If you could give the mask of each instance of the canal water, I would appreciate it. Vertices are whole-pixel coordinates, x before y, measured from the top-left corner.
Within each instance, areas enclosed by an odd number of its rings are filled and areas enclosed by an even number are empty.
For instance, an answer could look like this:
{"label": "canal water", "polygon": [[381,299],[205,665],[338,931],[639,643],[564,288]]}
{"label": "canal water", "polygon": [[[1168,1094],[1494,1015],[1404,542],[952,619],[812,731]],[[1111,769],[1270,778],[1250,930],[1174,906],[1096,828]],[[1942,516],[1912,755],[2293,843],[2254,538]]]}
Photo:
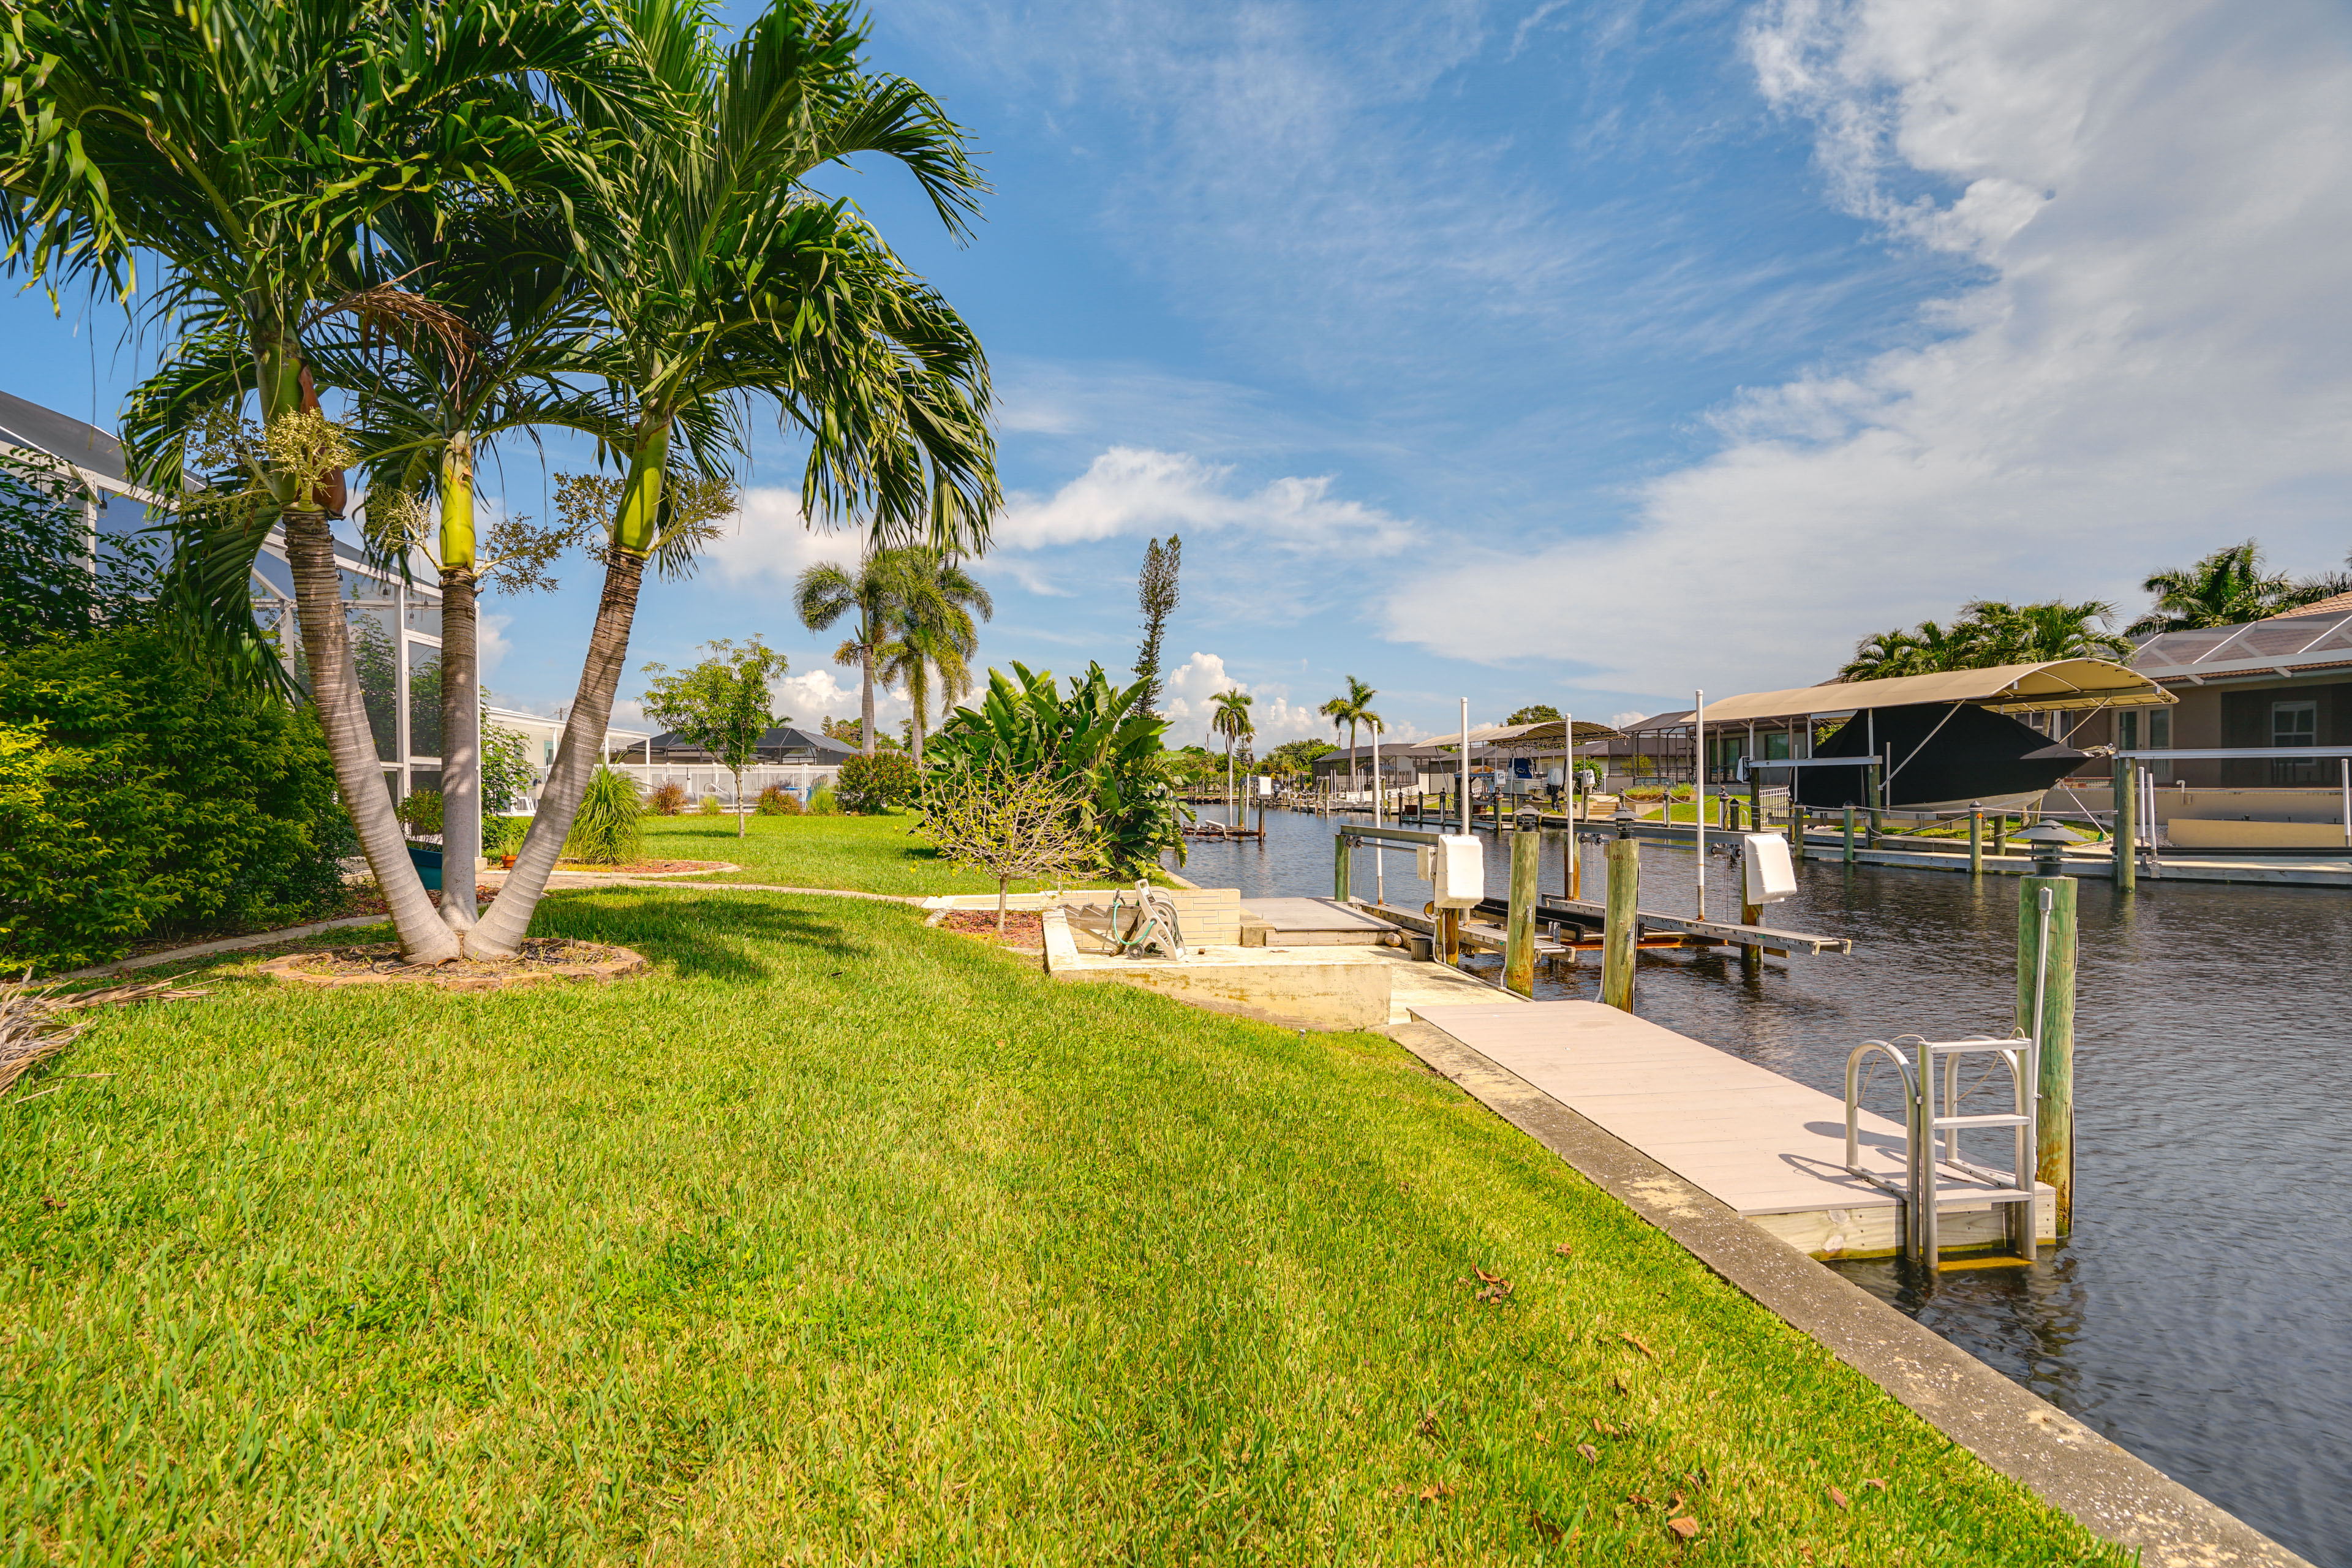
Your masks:
{"label": "canal water", "polygon": [[[2074,1233],[2031,1268],[1962,1271],[1921,1292],[1891,1262],[1836,1265],[1849,1278],[2319,1565],[2352,1568],[2352,892],[2254,886],[2143,882],[2134,896],[2086,877],[2078,889],[2077,1205]],[[1640,1016],[1840,1097],[1846,1053],[1863,1038],[2007,1033],[2012,1020],[2019,879],[1813,861],[1799,868],[1800,892],[1767,917],[1779,928],[1852,938],[1854,952],[1768,962],[1760,980],[1743,979],[1736,957],[1641,954],[1635,1007]],[[1192,844],[1183,872],[1194,881],[1259,895],[1330,895],[1333,822],[1311,814],[1274,811],[1265,843]],[[1695,913],[1693,850],[1644,841],[1641,905],[1662,913]],[[1390,900],[1419,907],[1429,895],[1409,848],[1381,856]],[[1590,955],[1582,971],[1538,972],[1538,996],[1596,998],[1597,965]],[[1736,920],[1735,865],[1710,856],[1709,912]],[[1546,834],[1542,887],[1561,890],[1566,835]],[[1601,845],[1581,846],[1586,896],[1605,885]],[[1357,851],[1350,888],[1369,897],[1376,878],[1371,850]],[[1507,888],[1507,850],[1488,840],[1488,889]]]}

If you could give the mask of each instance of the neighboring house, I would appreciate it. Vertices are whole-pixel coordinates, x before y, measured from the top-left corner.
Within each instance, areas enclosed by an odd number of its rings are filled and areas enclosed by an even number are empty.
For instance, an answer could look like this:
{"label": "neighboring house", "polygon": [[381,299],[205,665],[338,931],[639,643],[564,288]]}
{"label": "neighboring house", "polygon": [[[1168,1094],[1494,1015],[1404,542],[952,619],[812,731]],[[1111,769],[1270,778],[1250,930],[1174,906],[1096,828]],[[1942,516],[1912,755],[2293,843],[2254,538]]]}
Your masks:
{"label": "neighboring house", "polygon": [[[2097,715],[2069,738],[2075,744],[2114,745],[2127,750],[2352,745],[2352,593],[2283,615],[2242,625],[2158,634],[2141,646],[2130,665],[2178,696],[2179,706],[2141,714]],[[2159,782],[2197,786],[2248,788],[2338,785],[2342,770],[2336,759],[2254,759],[2159,762]]]}
{"label": "neighboring house", "polygon": [[[782,787],[806,800],[815,790],[835,785],[843,763],[859,754],[857,748],[797,726],[772,727],[763,734],[758,747],[759,762],[744,771],[742,783],[746,796],[754,796],[771,786]],[[711,753],[671,732],[640,738],[610,752],[614,766],[635,779],[648,792],[666,784],[677,783],[693,797],[713,796],[730,804],[734,799],[735,777]]]}
{"label": "neighboring house", "polygon": [[[763,733],[757,747],[760,763],[776,765],[811,765],[836,768],[848,758],[858,754],[859,748],[790,725],[772,728]],[[614,753],[614,761],[705,766],[716,765],[719,760],[709,752],[670,731],[650,737],[642,747]]]}

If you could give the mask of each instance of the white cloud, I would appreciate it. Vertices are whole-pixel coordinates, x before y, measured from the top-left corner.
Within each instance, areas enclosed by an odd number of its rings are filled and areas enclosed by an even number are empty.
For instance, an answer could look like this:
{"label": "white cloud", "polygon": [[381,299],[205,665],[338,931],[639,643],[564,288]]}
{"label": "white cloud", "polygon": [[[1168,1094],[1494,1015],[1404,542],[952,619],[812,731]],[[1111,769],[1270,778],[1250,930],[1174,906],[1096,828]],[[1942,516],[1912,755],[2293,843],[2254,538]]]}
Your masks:
{"label": "white cloud", "polygon": [[1391,554],[1402,549],[1412,538],[1408,525],[1371,507],[1330,496],[1334,476],[1280,478],[1246,495],[1227,489],[1231,468],[1203,462],[1188,454],[1116,445],[1097,456],[1084,473],[1046,499],[1020,493],[1011,497],[994,536],[999,549],[1033,550],[1170,531],[1186,534],[1233,531],[1255,542],[1301,554],[1343,550],[1364,554]]}
{"label": "white cloud", "polygon": [[1922,312],[1936,340],[1741,396],[1717,416],[1722,449],[1643,488],[1640,524],[1626,533],[1516,555],[1479,552],[1390,600],[1393,635],[1467,658],[1563,659],[1588,688],[1666,691],[1766,689],[1826,678],[1864,632],[1951,611],[1968,597],[2109,597],[2136,607],[2137,578],[2253,533],[2292,569],[2333,566],[2347,543],[2343,500],[2352,459],[2352,49],[2320,5],[2226,7],[2206,0],[1775,1],[1754,13],[1748,51],[1768,99],[1811,124],[1834,199],[1906,240],[1967,256],[1982,279]]}
{"label": "white cloud", "polygon": [[[1291,702],[1288,686],[1275,683],[1247,684],[1232,677],[1220,655],[1196,651],[1181,665],[1167,672],[1161,707],[1171,721],[1168,737],[1171,745],[1211,744],[1207,729],[1213,712],[1212,699],[1222,691],[1236,689],[1252,695],[1251,719],[1255,731],[1255,748],[1262,752],[1286,741],[1331,738],[1331,723],[1310,706]],[[1418,727],[1406,721],[1383,732],[1383,742],[1408,743],[1424,738]]]}
{"label": "white cloud", "polygon": [[478,601],[476,631],[478,681],[486,687],[512,649],[512,643],[505,634],[515,619],[511,615],[485,612],[479,609]]}
{"label": "white cloud", "polygon": [[790,585],[805,567],[823,562],[851,563],[857,557],[861,541],[854,532],[814,530],[806,522],[797,490],[777,487],[747,487],[736,513],[721,525],[721,534],[709,548],[705,557],[729,583]]}

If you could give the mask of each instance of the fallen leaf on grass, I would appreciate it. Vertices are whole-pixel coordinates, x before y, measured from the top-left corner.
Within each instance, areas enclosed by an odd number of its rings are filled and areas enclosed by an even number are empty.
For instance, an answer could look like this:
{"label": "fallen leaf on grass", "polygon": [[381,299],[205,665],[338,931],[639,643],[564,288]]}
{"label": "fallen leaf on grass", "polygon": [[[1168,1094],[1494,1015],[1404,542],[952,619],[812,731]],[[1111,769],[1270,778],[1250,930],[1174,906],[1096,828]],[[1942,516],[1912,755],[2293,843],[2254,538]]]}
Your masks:
{"label": "fallen leaf on grass", "polygon": [[1556,1255],[1562,1258],[1571,1257],[1573,1253],[1573,1247],[1567,1244],[1559,1244],[1553,1249]]}
{"label": "fallen leaf on grass", "polygon": [[1419,1497],[1420,1500],[1425,1502],[1435,1501],[1452,1493],[1454,1489],[1440,1482],[1433,1482],[1420,1492]]}
{"label": "fallen leaf on grass", "polygon": [[1598,1448],[1591,1443],[1578,1444],[1575,1451],[1590,1464],[1597,1464],[1600,1455]]}
{"label": "fallen leaf on grass", "polygon": [[1862,1483],[1864,1486],[1874,1488],[1884,1492],[1887,1489],[1885,1479],[1878,1478],[1865,1478]]}
{"label": "fallen leaf on grass", "polygon": [[1622,1435],[1624,1429],[1612,1426],[1595,1417],[1591,1422],[1592,1429],[1601,1436],[1607,1437],[1615,1437]]}
{"label": "fallen leaf on grass", "polygon": [[1424,1437],[1434,1437],[1438,1431],[1440,1423],[1437,1413],[1433,1410],[1425,1413],[1415,1427],[1416,1435]]}
{"label": "fallen leaf on grass", "polygon": [[1826,1489],[1828,1497],[1834,1505],[1841,1509],[1850,1508],[1849,1498],[1836,1486],[1831,1486]]}
{"label": "fallen leaf on grass", "polygon": [[1555,1543],[1562,1539],[1564,1532],[1561,1527],[1546,1519],[1540,1512],[1530,1511],[1530,1524],[1548,1543]]}
{"label": "fallen leaf on grass", "polygon": [[1631,1332],[1621,1332],[1619,1338],[1651,1360],[1657,1360],[1657,1353],[1642,1340]]}
{"label": "fallen leaf on grass", "polygon": [[1686,1542],[1694,1539],[1700,1533],[1700,1527],[1696,1520],[1687,1517],[1677,1517],[1667,1521],[1666,1528],[1681,1540]]}
{"label": "fallen leaf on grass", "polygon": [[1617,1394],[1622,1395],[1630,1394],[1629,1386],[1622,1376],[1615,1376],[1611,1380]]}

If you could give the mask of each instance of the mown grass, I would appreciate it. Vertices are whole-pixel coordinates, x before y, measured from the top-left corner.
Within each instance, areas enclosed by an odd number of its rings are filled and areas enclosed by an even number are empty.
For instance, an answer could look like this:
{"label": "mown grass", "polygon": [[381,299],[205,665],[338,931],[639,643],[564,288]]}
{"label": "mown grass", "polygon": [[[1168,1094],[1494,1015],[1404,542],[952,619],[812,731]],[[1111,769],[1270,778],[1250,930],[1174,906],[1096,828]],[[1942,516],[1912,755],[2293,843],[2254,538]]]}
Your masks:
{"label": "mown grass", "polygon": [[[994,880],[976,870],[944,861],[929,843],[913,834],[916,819],[911,814],[868,816],[749,816],[747,836],[738,838],[734,817],[650,816],[644,819],[644,850],[648,858],[725,860],[744,868],[739,873],[720,873],[690,880],[771,883],[794,887],[854,889],[905,896],[996,892]],[[1035,891],[1044,884],[1016,880],[1013,891]],[[1068,881],[1067,886],[1108,885],[1097,879]]]}
{"label": "mown grass", "polygon": [[1384,1038],[1302,1036],[1196,1011],[1121,986],[1069,986],[893,905],[649,888],[551,899],[542,930],[632,944],[660,962],[639,982],[483,995],[275,990],[216,966],[211,998],[106,1016],[56,1071],[59,1091],[0,1111],[0,1559],[101,1563],[2059,1563],[2099,1556],[2086,1534],[1971,1459]]}

